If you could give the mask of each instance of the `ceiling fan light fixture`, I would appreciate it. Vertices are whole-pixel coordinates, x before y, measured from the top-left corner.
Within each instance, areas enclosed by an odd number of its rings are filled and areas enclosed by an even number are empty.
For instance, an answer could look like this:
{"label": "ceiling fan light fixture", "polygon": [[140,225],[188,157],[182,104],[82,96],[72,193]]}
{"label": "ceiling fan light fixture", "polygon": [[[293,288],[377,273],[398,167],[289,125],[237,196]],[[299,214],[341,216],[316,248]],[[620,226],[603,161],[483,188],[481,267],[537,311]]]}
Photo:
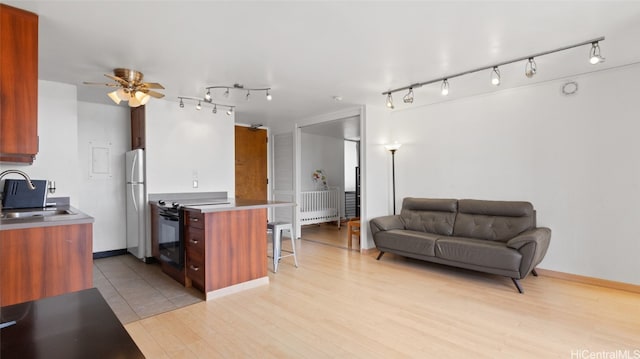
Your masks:
{"label": "ceiling fan light fixture", "polygon": [[117,92],[117,90],[111,92],[110,93],[109,91],[108,96],[114,103],[119,104],[122,100],[118,97]]}
{"label": "ceiling fan light fixture", "polygon": [[136,91],[134,95],[135,98],[139,101],[141,105],[146,105],[146,102],[147,104],[151,97],[151,96],[141,91]]}
{"label": "ceiling fan light fixture", "polygon": [[141,102],[134,96],[130,96],[128,103],[130,107],[137,107],[141,106]]}
{"label": "ceiling fan light fixture", "polygon": [[125,88],[121,88],[116,91],[116,95],[123,101],[129,101],[131,97],[128,91],[129,90],[123,89]]}

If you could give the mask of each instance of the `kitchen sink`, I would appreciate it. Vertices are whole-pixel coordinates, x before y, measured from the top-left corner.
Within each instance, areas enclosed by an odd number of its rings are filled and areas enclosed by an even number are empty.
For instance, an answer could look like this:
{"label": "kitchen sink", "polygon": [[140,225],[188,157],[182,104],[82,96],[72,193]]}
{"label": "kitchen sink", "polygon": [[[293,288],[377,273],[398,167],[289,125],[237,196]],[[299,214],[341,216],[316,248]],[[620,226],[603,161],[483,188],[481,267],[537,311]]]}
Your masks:
{"label": "kitchen sink", "polygon": [[69,210],[61,210],[57,209],[55,210],[44,210],[22,211],[7,211],[3,212],[1,218],[4,219],[30,218],[37,217],[45,217],[63,215],[67,215],[76,214]]}

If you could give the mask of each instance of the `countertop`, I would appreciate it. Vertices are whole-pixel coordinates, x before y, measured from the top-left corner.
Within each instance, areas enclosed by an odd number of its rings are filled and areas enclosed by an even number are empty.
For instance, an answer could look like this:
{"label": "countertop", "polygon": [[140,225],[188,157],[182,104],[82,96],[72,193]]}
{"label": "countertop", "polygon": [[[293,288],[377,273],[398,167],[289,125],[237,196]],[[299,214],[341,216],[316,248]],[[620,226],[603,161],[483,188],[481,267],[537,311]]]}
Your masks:
{"label": "countertop", "polygon": [[[266,200],[249,200],[229,198],[224,203],[209,205],[186,205],[182,208],[202,213],[220,212],[263,208],[286,207],[292,207],[296,204],[292,202],[270,201]],[[158,206],[157,201],[149,201],[150,204]],[[218,199],[216,200],[220,201],[222,200]]]}
{"label": "countertop", "polygon": [[41,216],[22,218],[14,218],[0,219],[0,230],[7,230],[31,228],[66,225],[70,225],[92,223],[94,222],[94,218],[71,206],[56,206],[56,207],[21,209],[4,210],[4,212],[13,212],[22,211],[26,212],[30,211],[41,210],[53,211],[58,210],[69,210],[72,214],[45,216]]}

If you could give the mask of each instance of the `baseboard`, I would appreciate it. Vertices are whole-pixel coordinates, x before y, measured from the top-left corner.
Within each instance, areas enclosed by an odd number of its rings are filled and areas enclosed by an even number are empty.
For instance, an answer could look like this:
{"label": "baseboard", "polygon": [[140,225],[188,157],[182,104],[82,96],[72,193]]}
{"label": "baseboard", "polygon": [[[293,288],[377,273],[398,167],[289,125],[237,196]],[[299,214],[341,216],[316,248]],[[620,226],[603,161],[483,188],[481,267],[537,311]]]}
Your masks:
{"label": "baseboard", "polygon": [[378,249],[374,247],[375,248],[361,249],[360,248],[360,253],[362,254],[369,255],[376,254],[380,251]]}
{"label": "baseboard", "polygon": [[97,259],[115,256],[123,255],[127,253],[127,249],[116,249],[118,250],[113,250],[98,252],[93,253],[93,259]]}
{"label": "baseboard", "polygon": [[635,293],[640,293],[640,285],[636,285],[627,283],[614,281],[591,277],[567,273],[540,268],[536,268],[536,271],[539,275],[571,281],[586,284],[608,288],[627,291]]}

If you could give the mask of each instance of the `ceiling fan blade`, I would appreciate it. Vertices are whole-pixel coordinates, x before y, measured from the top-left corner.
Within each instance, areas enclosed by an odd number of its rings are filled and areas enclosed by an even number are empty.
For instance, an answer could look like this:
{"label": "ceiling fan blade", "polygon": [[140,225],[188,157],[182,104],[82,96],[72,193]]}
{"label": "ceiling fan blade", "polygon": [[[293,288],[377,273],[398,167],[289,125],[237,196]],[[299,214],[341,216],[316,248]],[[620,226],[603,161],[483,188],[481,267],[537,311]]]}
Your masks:
{"label": "ceiling fan blade", "polygon": [[107,74],[104,74],[104,76],[105,76],[121,84],[121,85],[128,86],[129,84],[127,81],[119,77]]}
{"label": "ceiling fan blade", "polygon": [[83,82],[83,84],[88,85],[95,85],[111,87],[120,87],[120,85],[118,84],[106,83],[88,82]]}
{"label": "ceiling fan blade", "polygon": [[157,83],[148,83],[146,82],[142,84],[147,88],[152,89],[165,89],[161,84]]}
{"label": "ceiling fan blade", "polygon": [[161,93],[154,91],[149,90],[144,92],[151,96],[155,98],[163,98],[165,95]]}

